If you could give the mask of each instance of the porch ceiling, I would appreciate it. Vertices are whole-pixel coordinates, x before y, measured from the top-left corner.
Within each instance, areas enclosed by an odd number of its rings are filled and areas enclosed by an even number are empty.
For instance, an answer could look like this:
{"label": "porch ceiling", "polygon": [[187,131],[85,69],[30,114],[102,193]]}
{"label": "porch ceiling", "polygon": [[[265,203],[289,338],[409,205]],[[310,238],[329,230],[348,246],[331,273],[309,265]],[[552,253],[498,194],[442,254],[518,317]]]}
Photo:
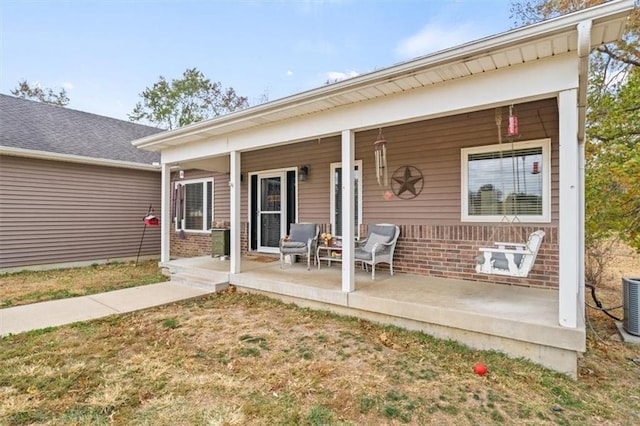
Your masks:
{"label": "porch ceiling", "polygon": [[387,68],[253,107],[248,109],[135,141],[134,145],[140,148],[156,151],[169,147],[206,139],[214,139],[223,135],[260,126],[354,104],[492,71],[568,53],[578,51],[578,38],[577,23],[592,20],[591,47],[619,40],[624,31],[628,13],[633,7],[633,0],[621,0],[518,29],[445,50]]}

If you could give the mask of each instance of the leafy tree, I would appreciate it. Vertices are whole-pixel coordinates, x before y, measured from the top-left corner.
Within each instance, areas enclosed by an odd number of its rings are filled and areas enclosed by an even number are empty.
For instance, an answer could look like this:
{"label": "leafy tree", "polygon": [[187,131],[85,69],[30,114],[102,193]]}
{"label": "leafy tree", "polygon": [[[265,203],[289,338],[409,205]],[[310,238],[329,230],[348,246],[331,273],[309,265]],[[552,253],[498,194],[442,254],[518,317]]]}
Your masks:
{"label": "leafy tree", "polygon": [[[585,195],[586,212],[585,225],[586,271],[587,280],[595,284],[599,282],[605,266],[611,258],[613,244],[620,239],[640,251],[640,12],[636,9],[627,24],[627,28],[622,41],[596,48],[592,53],[589,73],[585,178],[586,182]],[[603,3],[603,0],[534,0],[511,3],[511,17],[517,24],[528,24]]]}
{"label": "leafy tree", "polygon": [[128,115],[131,121],[139,121],[144,120],[168,129],[172,129],[228,113],[248,107],[248,101],[246,97],[238,96],[233,88],[223,88],[220,82],[212,82],[194,67],[185,71],[182,78],[168,81],[162,76],[151,88],[147,87],[139,96],[144,99],[136,105],[132,113]]}
{"label": "leafy tree", "polygon": [[61,106],[66,106],[70,101],[64,88],[57,92],[50,88],[43,89],[39,84],[31,85],[25,80],[19,82],[15,89],[11,89],[11,94],[19,98],[35,100],[43,103]]}
{"label": "leafy tree", "polygon": [[[572,12],[595,6],[606,2],[606,0],[531,0],[529,1],[512,1],[510,9],[510,18],[514,20],[514,24],[517,26],[527,25],[549,19]],[[640,66],[640,41],[639,37],[640,31],[640,11],[636,8],[627,24],[627,31],[621,41],[611,44],[598,47],[596,51],[603,53],[616,60],[628,65]]]}

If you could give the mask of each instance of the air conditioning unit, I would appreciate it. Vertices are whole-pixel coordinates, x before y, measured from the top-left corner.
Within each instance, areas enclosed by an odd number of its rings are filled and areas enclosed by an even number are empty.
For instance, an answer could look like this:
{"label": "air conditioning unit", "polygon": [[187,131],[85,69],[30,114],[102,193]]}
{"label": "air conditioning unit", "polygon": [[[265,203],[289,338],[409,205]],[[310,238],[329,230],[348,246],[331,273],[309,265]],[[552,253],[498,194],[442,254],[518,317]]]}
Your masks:
{"label": "air conditioning unit", "polygon": [[626,332],[636,336],[640,336],[640,278],[623,278],[623,307],[624,311],[623,322],[623,327]]}

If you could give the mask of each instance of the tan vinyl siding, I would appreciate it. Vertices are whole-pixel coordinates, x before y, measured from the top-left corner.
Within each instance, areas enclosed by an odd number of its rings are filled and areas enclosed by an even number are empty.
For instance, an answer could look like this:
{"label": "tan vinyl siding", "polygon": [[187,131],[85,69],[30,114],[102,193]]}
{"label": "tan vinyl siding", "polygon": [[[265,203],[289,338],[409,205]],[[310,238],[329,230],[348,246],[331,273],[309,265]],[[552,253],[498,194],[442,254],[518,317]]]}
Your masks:
{"label": "tan vinyl siding", "polygon": [[[400,225],[401,231],[393,267],[400,272],[549,288],[558,287],[558,110],[555,98],[517,105],[520,134],[513,142],[542,139],[551,139],[551,222],[534,224],[478,223],[461,222],[461,148],[498,144],[499,140],[494,108],[435,119],[420,121],[384,128],[383,133],[387,141],[389,176],[401,166],[412,166],[423,172],[424,190],[415,199],[384,198],[384,192],[390,188],[379,188],[375,178],[373,144],[378,135],[378,129],[355,133],[355,159],[363,161],[363,215],[360,235],[366,235],[367,224],[389,222]],[[322,231],[330,229],[330,177],[331,163],[341,161],[341,136],[335,136],[242,153],[241,162],[244,179],[241,190],[242,231],[243,251],[248,248],[248,194],[250,173],[297,168],[303,165],[310,166],[307,181],[298,182],[298,221],[320,223]],[[474,259],[478,254],[478,248],[492,245],[494,241],[525,242],[530,232],[539,229],[545,230],[546,236],[529,278],[495,277],[476,273]],[[208,240],[188,236],[189,240],[176,241],[185,255],[205,254],[208,249]],[[507,109],[503,108],[502,130],[506,131]],[[503,135],[503,145],[512,141]],[[173,255],[175,239],[171,240]]]}
{"label": "tan vinyl siding", "polygon": [[189,231],[185,231],[182,238],[178,238],[173,217],[174,193],[175,182],[194,179],[213,178],[214,182],[213,195],[214,199],[213,214],[213,222],[230,223],[230,200],[229,177],[228,173],[213,172],[204,170],[190,169],[192,170],[184,170],[184,178],[180,180],[178,172],[172,173],[171,178],[171,215],[172,224],[170,234],[170,248],[171,256],[178,257],[188,257],[209,255],[211,252],[211,238],[210,233]]}
{"label": "tan vinyl siding", "polygon": [[[160,216],[160,172],[144,171],[41,160],[9,156],[0,156],[0,268],[113,259],[132,257],[137,255],[144,226],[143,219],[150,205],[154,207],[156,215]],[[140,256],[159,256],[160,246],[160,227],[146,227]]]}
{"label": "tan vinyl siding", "polygon": [[[363,161],[363,223],[392,222],[405,225],[461,223],[461,148],[497,144],[498,138],[494,109],[399,125],[383,129],[384,136],[387,141],[389,174],[404,166],[414,166],[422,172],[424,179],[424,189],[418,197],[408,200],[393,197],[387,201],[383,196],[385,189],[377,185],[373,161],[373,143],[378,135],[378,129],[356,133],[356,159]],[[330,223],[330,163],[341,161],[340,136],[271,148],[242,154],[242,169],[244,173],[310,165],[309,179],[298,183],[298,208],[299,220],[323,223]],[[552,143],[552,224],[557,224],[558,214],[558,113],[555,98],[517,106],[520,134],[514,141],[550,138]],[[248,179],[244,179],[242,191],[242,220],[247,221],[247,208]],[[506,128],[506,109],[501,127]],[[504,135],[503,143],[508,145],[509,141]]]}
{"label": "tan vinyl siding", "polygon": [[[388,221],[390,211],[395,222],[399,224],[440,224],[461,223],[461,148],[497,144],[498,136],[495,120],[495,111],[491,109],[472,113],[413,123],[383,129],[389,155],[389,175],[402,166],[414,166],[422,172],[424,179],[424,189],[418,197],[410,200],[402,200],[395,197],[388,201],[382,197],[383,191],[377,184],[373,167],[373,145],[379,130],[360,133],[356,136],[357,158],[364,159],[364,223]],[[552,138],[552,176],[558,176],[558,133],[557,106],[555,100],[547,100],[518,106],[520,135],[514,142],[544,138]],[[552,178],[552,223],[557,223],[558,203],[558,191],[557,178]],[[507,113],[503,112],[502,129],[506,128]],[[503,134],[503,144],[511,143]]]}
{"label": "tan vinyl siding", "polygon": [[[214,191],[213,195],[214,199],[214,208],[213,222],[230,222],[230,200],[229,177],[228,173],[213,172],[204,170],[197,170],[193,169],[184,171],[184,178],[179,180],[178,173],[172,173],[171,180],[171,197],[173,197],[173,190],[175,182],[206,178],[213,178],[214,182]],[[171,198],[172,213],[173,211],[173,198]]]}
{"label": "tan vinyl siding", "polygon": [[[327,222],[330,214],[330,163],[340,161],[340,137],[332,137],[290,145],[286,145],[264,150],[243,153],[241,163],[244,174],[275,169],[298,167],[305,165],[309,166],[309,178],[303,182],[298,182],[298,216],[301,221],[322,223]],[[244,179],[242,191],[242,203],[241,208],[243,221],[247,221],[249,179]]]}

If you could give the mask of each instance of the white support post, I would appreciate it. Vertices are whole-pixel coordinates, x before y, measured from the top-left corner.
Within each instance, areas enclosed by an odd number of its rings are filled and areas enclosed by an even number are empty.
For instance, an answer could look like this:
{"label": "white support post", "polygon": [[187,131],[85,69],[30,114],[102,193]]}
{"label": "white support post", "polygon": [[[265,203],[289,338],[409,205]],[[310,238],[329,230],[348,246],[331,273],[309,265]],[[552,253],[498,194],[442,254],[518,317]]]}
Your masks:
{"label": "white support post", "polygon": [[163,163],[161,167],[161,215],[160,219],[161,229],[161,243],[160,262],[168,262],[170,259],[170,236],[172,225],[170,201],[171,195],[170,168],[169,164]]}
{"label": "white support post", "polygon": [[559,322],[562,327],[576,328],[578,324],[578,313],[582,311],[579,298],[580,272],[582,268],[579,264],[582,258],[581,251],[583,247],[580,230],[581,226],[579,222],[583,216],[581,202],[582,197],[579,167],[581,162],[578,138],[578,119],[577,88],[560,92],[558,98],[559,120],[559,257]]}
{"label": "white support post", "polygon": [[579,192],[579,205],[580,209],[579,220],[579,259],[578,263],[579,267],[578,302],[578,318],[585,318],[585,247],[584,243],[585,239],[585,147],[587,95],[591,47],[591,33],[593,24],[590,20],[581,22],[578,26],[579,89],[578,94],[578,140],[579,166],[578,170]]}
{"label": "white support post", "polygon": [[353,292],[355,288],[354,243],[355,226],[354,223],[355,212],[354,191],[355,133],[351,130],[344,130],[342,133],[342,156],[341,160],[342,168],[342,209],[341,213],[342,225],[342,288],[343,292]]}
{"label": "white support post", "polygon": [[585,255],[585,190],[586,186],[585,181],[585,139],[579,139],[579,145],[578,149],[579,157],[579,206],[580,212],[578,222],[579,226],[578,251],[579,256],[578,265],[579,266],[578,275],[579,280],[578,285],[578,318],[585,319],[585,264],[586,260]]}
{"label": "white support post", "polygon": [[241,210],[240,206],[241,190],[241,153],[237,151],[230,151],[230,180],[229,184],[230,188],[230,254],[230,274],[237,274],[241,272]]}

